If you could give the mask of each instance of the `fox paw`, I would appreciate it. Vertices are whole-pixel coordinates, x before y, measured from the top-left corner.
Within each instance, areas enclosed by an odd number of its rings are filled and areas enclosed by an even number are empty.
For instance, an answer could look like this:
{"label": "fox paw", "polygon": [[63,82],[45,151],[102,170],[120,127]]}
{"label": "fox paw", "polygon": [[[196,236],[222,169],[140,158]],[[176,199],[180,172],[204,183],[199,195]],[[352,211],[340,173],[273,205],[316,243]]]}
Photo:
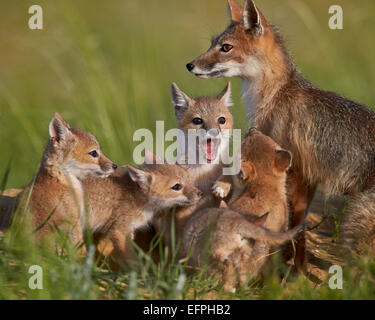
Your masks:
{"label": "fox paw", "polygon": [[224,291],[232,293],[235,293],[236,292],[236,288],[234,286],[225,284],[223,287]]}
{"label": "fox paw", "polygon": [[227,197],[230,191],[231,187],[230,183],[222,182],[218,181],[213,185],[212,190],[213,194],[217,197],[219,198],[223,198]]}

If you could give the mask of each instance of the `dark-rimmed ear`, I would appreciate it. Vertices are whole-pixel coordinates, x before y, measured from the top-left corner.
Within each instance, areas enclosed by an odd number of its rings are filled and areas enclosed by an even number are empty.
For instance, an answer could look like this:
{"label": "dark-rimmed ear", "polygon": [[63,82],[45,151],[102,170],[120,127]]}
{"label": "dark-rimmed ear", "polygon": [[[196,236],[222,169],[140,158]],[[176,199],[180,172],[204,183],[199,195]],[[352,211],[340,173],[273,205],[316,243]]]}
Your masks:
{"label": "dark-rimmed ear", "polygon": [[182,116],[188,108],[190,103],[192,99],[181,90],[179,88],[175,83],[171,83],[171,93],[172,103],[175,108],[177,118],[178,117]]}
{"label": "dark-rimmed ear", "polygon": [[60,114],[56,112],[51,119],[49,125],[49,132],[50,138],[53,143],[59,142],[64,140],[71,134],[70,130],[70,126],[67,123],[61,116]]}
{"label": "dark-rimmed ear", "polygon": [[249,161],[243,161],[241,164],[241,170],[239,175],[241,179],[245,181],[247,180],[251,180],[255,179],[256,175],[256,169],[254,165],[254,164]]}
{"label": "dark-rimmed ear", "polygon": [[129,175],[133,182],[134,182],[140,187],[142,191],[146,193],[149,191],[151,183],[152,183],[152,175],[149,173],[140,169],[137,169],[129,165],[127,167],[129,174]]}
{"label": "dark-rimmed ear", "polygon": [[254,35],[258,37],[262,35],[264,31],[264,30],[261,19],[261,15],[256,6],[253,0],[245,0],[245,3],[243,13],[243,21],[245,29],[245,30],[250,32]]}
{"label": "dark-rimmed ear", "polygon": [[260,217],[256,218],[253,222],[253,224],[257,226],[264,227],[266,226],[266,222],[269,215],[269,212],[266,213]]}
{"label": "dark-rimmed ear", "polygon": [[231,84],[232,83],[228,82],[225,88],[218,94],[217,99],[224,103],[225,106],[228,107],[229,107],[233,105],[233,102],[231,96]]}
{"label": "dark-rimmed ear", "polygon": [[228,10],[229,16],[232,22],[241,22],[241,20],[243,16],[243,7],[238,3],[234,0],[228,0]]}
{"label": "dark-rimmed ear", "polygon": [[291,167],[292,163],[292,155],[290,151],[282,149],[278,149],[277,151],[276,149],[275,164],[275,168],[277,172],[282,173],[286,171]]}

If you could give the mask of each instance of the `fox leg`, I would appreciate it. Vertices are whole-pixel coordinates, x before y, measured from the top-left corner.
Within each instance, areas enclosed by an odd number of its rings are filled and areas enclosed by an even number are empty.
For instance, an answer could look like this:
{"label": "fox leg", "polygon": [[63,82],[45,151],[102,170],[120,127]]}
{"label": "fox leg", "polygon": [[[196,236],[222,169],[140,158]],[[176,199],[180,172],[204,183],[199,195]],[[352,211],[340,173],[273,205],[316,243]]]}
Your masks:
{"label": "fox leg", "polygon": [[120,231],[114,230],[110,238],[111,238],[113,246],[113,251],[111,255],[111,267],[116,270],[126,268],[128,264],[128,262],[136,258],[136,252],[128,238],[128,237],[132,239],[135,238],[131,235],[126,235],[126,233]]}
{"label": "fox leg", "polygon": [[223,264],[221,265],[223,280],[224,285],[223,288],[225,291],[234,293],[236,291],[237,281],[237,275],[235,267],[233,261],[229,258],[219,263]]}
{"label": "fox leg", "polygon": [[[309,206],[314,196],[316,186],[309,186],[305,181],[301,173],[291,170],[288,176],[287,182],[288,188],[288,196],[290,211],[290,227],[292,228],[304,222],[306,213]],[[296,238],[296,250],[294,262],[295,264],[295,268],[299,271],[306,272],[305,249],[305,233],[303,230]]]}

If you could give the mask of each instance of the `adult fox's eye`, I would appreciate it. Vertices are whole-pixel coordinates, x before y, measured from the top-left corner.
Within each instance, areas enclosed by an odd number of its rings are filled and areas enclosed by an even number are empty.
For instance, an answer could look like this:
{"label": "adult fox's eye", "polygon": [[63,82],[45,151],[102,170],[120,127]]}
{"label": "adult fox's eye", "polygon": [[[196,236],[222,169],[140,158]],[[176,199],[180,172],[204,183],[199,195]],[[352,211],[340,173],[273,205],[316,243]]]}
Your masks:
{"label": "adult fox's eye", "polygon": [[178,184],[175,184],[172,188],[173,190],[178,191],[182,189],[182,185],[177,183]]}
{"label": "adult fox's eye", "polygon": [[90,155],[95,158],[97,158],[99,155],[96,150],[92,150],[94,151],[89,152],[89,156]]}
{"label": "adult fox's eye", "polygon": [[228,51],[232,50],[233,46],[229,44],[223,44],[220,50],[223,52],[230,52]]}
{"label": "adult fox's eye", "polygon": [[225,117],[219,117],[218,119],[218,123],[221,124],[225,124],[226,120]]}
{"label": "adult fox's eye", "polygon": [[203,122],[204,121],[200,118],[197,117],[192,120],[193,124],[198,125],[202,124]]}

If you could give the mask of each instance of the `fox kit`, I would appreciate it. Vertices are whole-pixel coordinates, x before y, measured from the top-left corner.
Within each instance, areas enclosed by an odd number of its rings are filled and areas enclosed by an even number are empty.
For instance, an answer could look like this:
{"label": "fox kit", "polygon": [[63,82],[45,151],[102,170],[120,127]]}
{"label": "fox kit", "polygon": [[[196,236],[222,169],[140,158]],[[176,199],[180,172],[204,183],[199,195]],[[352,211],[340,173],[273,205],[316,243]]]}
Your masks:
{"label": "fox kit", "polygon": [[[232,134],[233,124],[233,119],[228,107],[232,106],[230,82],[217,97],[207,97],[191,98],[183,92],[173,83],[171,88],[172,92],[172,102],[174,106],[179,129],[184,132],[184,139],[179,147],[178,156],[178,160],[188,171],[190,182],[203,192],[203,199],[195,206],[191,206],[187,208],[179,208],[174,212],[176,239],[181,237],[183,227],[188,217],[198,208],[210,206],[218,206],[219,202],[212,195],[211,190],[213,183],[222,173],[224,165],[222,160],[228,153],[229,141]],[[172,212],[167,215],[157,220],[154,224],[156,229],[163,234],[166,244],[170,244],[171,238],[171,224],[173,216]],[[189,142],[189,135],[198,133],[199,137],[197,144]],[[197,157],[190,157],[193,153]]]}
{"label": "fox kit", "polygon": [[142,229],[146,229],[156,215],[170,210],[177,206],[182,207],[194,205],[201,199],[202,192],[190,184],[187,170],[177,165],[171,164],[154,164],[145,166],[139,169],[129,166],[127,171],[123,174],[109,177],[105,179],[90,178],[84,181],[84,190],[88,197],[89,215],[89,224],[91,231],[95,234],[105,234],[105,240],[112,242],[113,250],[110,254],[111,262],[116,266],[123,266],[129,259],[133,258],[135,253],[128,238],[133,239],[136,231]]}
{"label": "fox kit", "polygon": [[31,192],[28,210],[31,214],[36,228],[49,221],[38,231],[38,235],[45,235],[51,226],[62,228],[68,227],[73,229],[71,236],[74,243],[78,243],[83,240],[82,227],[81,223],[84,215],[84,203],[82,185],[82,180],[93,176],[102,178],[107,177],[115,171],[118,166],[104,156],[95,137],[83,130],[71,128],[57,112],[50,121],[49,128],[50,137],[42,159],[40,167],[33,181],[23,192],[24,196],[19,195],[19,200],[22,207],[25,205],[24,201]]}
{"label": "fox kit", "polygon": [[[340,236],[342,245],[356,250],[354,243],[367,243],[366,235],[372,234],[372,228],[374,216],[367,213],[367,207],[372,204],[367,202],[368,196],[360,196],[362,192],[372,193],[375,187],[374,155],[375,151],[375,113],[365,106],[345,98],[335,93],[320,90],[305,79],[295,66],[285,49],[280,37],[251,0],[246,0],[243,8],[233,0],[229,0],[229,7],[231,15],[231,23],[225,31],[214,39],[209,50],[187,65],[189,71],[202,78],[238,76],[242,79],[244,95],[254,125],[265,134],[273,138],[278,144],[292,152],[294,158],[293,165],[288,176],[288,194],[291,208],[291,223],[293,227],[302,222],[317,185],[321,184],[328,195],[355,195],[352,202],[353,209],[348,209],[342,222]],[[302,233],[297,244],[297,253],[296,266],[304,269],[304,237]],[[357,211],[354,216],[352,212],[355,207]]]}
{"label": "fox kit", "polygon": [[[281,148],[271,139],[255,129],[251,129],[241,145],[241,169],[239,176],[241,193],[240,197],[231,202],[228,209],[207,209],[194,213],[188,221],[185,228],[182,242],[184,255],[188,255],[189,246],[193,243],[191,255],[192,264],[197,265],[204,251],[205,238],[210,231],[209,222],[215,216],[217,223],[212,235],[213,239],[212,245],[211,258],[220,262],[226,290],[234,291],[236,279],[236,273],[240,274],[240,282],[244,283],[250,270],[254,278],[266,261],[272,245],[280,244],[290,239],[296,234],[296,230],[286,233],[279,233],[287,230],[288,216],[288,211],[286,193],[286,173],[291,165],[291,156],[290,152]],[[222,176],[214,185],[213,192],[221,197],[226,197],[231,188],[230,176]]]}
{"label": "fox kit", "polygon": [[[287,170],[289,169],[292,163],[292,157],[290,152],[281,148],[277,143],[254,128],[251,128],[241,145],[241,170],[238,176],[240,181],[242,193],[238,199],[234,199],[230,203],[230,208],[245,215],[248,211],[257,216],[262,216],[265,212],[269,212],[268,218],[265,226],[272,231],[276,232],[285,231],[288,227],[289,220],[286,187]],[[227,196],[232,186],[230,182],[231,176],[221,176],[214,185],[213,191],[216,196],[223,197]]]}
{"label": "fox kit", "polygon": [[205,261],[205,255],[208,255],[209,261],[218,263],[219,270],[222,274],[225,290],[234,292],[237,284],[237,276],[239,276],[239,283],[245,284],[249,276],[256,277],[266,261],[269,254],[271,245],[279,245],[293,239],[298,232],[303,228],[300,226],[286,232],[279,233],[271,231],[265,228],[265,224],[268,214],[258,217],[250,213],[242,214],[230,209],[222,208],[208,208],[194,213],[187,222],[183,235],[182,246],[182,254],[189,257],[189,263],[195,267],[199,267],[203,265]]}

